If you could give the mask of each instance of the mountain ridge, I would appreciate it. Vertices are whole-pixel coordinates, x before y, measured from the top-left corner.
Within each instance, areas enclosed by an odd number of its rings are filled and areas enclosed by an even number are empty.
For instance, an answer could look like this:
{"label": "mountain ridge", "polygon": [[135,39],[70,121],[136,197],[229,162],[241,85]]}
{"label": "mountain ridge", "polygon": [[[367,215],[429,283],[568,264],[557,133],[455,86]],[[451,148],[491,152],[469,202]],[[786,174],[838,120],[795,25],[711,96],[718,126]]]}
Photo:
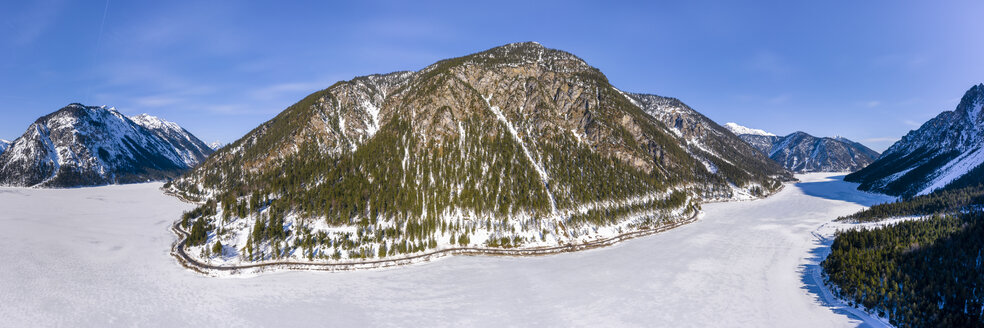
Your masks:
{"label": "mountain ridge", "polygon": [[984,84],[977,84],[967,90],[954,110],[942,112],[916,129],[909,132],[884,152],[881,158],[864,169],[845,177],[848,181],[861,183],[860,190],[880,192],[898,196],[924,195],[940,189],[975,185],[984,182],[984,125],[984,116],[981,109],[984,105]]}
{"label": "mountain ridge", "polygon": [[805,172],[831,172],[856,171],[866,166],[878,158],[880,154],[861,144],[842,137],[816,137],[801,131],[797,131],[785,136],[754,134],[740,134],[740,138],[789,170],[800,173]]}
{"label": "mountain ridge", "polygon": [[[201,141],[174,124],[154,118],[159,126],[144,127],[114,109],[103,106],[87,106],[77,103],[73,103],[38,119],[0,155],[0,185],[44,187],[70,187],[139,182],[172,178],[192,167],[209,153],[196,148],[183,147],[203,145]],[[144,123],[150,123],[149,116],[136,118]]]}

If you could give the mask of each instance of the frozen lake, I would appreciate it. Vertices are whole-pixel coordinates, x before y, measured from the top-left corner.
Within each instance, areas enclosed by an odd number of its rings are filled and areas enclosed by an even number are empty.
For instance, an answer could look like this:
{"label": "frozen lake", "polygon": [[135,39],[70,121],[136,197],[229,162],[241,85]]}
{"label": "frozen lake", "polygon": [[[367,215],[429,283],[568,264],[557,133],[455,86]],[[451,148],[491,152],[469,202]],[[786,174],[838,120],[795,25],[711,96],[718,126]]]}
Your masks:
{"label": "frozen lake", "polygon": [[218,279],[204,277],[180,267],[168,252],[175,237],[168,226],[191,206],[159,192],[160,183],[61,190],[0,188],[0,317],[13,326],[181,326],[197,324],[228,326],[295,326],[307,323],[331,326],[675,326],[768,326],[823,327],[864,325],[864,321],[845,308],[825,306],[807,272],[816,265],[816,256],[824,251],[813,234],[826,222],[890,198],[857,192],[854,185],[840,181],[841,175],[811,174],[798,176],[802,181],[765,200],[704,205],[705,214],[697,223],[607,248],[574,253],[528,258],[452,257],[429,263],[377,271],[332,273],[318,272],[283,272],[251,278]]}

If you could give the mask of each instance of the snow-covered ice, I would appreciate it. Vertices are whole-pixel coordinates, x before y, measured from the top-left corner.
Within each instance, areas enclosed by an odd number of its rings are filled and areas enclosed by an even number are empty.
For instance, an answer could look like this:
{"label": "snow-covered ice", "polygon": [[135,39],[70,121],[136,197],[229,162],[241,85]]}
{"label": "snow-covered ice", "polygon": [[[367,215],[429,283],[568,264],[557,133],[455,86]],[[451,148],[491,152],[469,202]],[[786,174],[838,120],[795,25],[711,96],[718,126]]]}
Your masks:
{"label": "snow-covered ice", "polygon": [[251,278],[225,279],[205,277],[183,268],[168,254],[175,237],[168,228],[181,212],[194,207],[162,194],[159,183],[75,189],[0,188],[0,308],[0,317],[13,326],[157,326],[214,325],[227,326],[297,326],[305,324],[332,326],[668,326],[824,327],[851,326],[878,322],[819,298],[811,271],[825,246],[815,233],[828,221],[890,198],[859,192],[836,176],[822,173],[797,176],[803,180],[764,200],[705,204],[703,217],[697,222],[670,231],[595,250],[538,257],[455,256],[428,263],[375,271],[270,273]]}

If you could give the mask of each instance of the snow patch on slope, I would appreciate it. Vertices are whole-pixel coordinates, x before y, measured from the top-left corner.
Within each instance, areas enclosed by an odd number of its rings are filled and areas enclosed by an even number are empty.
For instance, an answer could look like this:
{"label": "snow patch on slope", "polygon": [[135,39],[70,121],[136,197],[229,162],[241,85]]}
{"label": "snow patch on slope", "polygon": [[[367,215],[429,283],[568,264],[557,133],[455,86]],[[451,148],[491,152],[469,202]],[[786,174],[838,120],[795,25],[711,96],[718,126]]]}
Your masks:
{"label": "snow patch on slope", "polygon": [[948,163],[943,167],[937,171],[937,176],[933,178],[931,183],[925,188],[920,191],[917,195],[923,195],[928,194],[936,190],[944,187],[951,182],[966,174],[971,170],[983,164],[984,164],[984,149],[980,148],[963,154],[956,159]]}
{"label": "snow patch on slope", "polygon": [[760,129],[756,129],[745,127],[733,122],[728,122],[723,126],[736,135],[748,134],[752,135],[771,136],[776,136],[776,135]]}
{"label": "snow patch on slope", "polygon": [[520,146],[523,152],[539,175],[544,185],[545,191],[550,201],[552,215],[556,216],[557,212],[558,212],[554,196],[549,187],[549,178],[545,171],[531,155],[528,150],[524,142],[513,125],[511,123],[503,114],[497,106],[493,106],[490,104],[491,94],[487,97],[483,97],[488,107],[507,128],[507,129]]}

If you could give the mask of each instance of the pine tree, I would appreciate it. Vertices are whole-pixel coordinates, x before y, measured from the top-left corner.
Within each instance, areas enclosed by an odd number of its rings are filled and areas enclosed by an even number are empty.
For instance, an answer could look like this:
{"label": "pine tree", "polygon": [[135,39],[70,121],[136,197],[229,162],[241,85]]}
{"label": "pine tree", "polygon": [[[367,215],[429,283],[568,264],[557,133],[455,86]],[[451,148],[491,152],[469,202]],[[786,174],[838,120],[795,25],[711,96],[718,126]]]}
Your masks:
{"label": "pine tree", "polygon": [[212,253],[216,255],[221,256],[222,254],[223,246],[219,240],[216,240],[216,242],[213,246],[212,249]]}

